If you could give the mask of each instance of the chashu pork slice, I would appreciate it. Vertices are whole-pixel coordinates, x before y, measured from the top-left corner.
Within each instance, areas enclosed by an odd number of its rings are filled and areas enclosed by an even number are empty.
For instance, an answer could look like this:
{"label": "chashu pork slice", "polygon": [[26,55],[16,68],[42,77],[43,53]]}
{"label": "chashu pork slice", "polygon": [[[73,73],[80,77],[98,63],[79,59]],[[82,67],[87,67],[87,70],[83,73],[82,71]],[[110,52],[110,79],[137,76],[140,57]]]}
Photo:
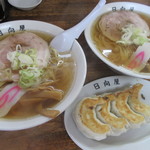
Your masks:
{"label": "chashu pork slice", "polygon": [[114,11],[116,12],[111,12],[103,15],[100,20],[99,22],[99,26],[103,34],[104,35],[109,39],[113,41],[117,41],[121,39],[122,33],[122,28],[129,24],[133,24],[136,27],[141,29],[141,30],[146,32],[148,37],[150,34],[150,32],[149,27],[145,20],[140,17],[137,13],[129,11]]}

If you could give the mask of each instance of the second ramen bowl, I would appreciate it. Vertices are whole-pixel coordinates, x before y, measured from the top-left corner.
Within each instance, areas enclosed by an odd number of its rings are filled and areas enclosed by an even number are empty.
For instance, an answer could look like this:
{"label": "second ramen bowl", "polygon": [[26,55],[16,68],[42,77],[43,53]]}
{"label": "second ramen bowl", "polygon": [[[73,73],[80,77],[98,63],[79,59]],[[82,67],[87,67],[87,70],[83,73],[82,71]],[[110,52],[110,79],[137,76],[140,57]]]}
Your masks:
{"label": "second ramen bowl", "polygon": [[[150,7],[142,4],[129,2],[115,2],[113,3],[109,3],[104,6],[97,15],[91,22],[87,27],[84,32],[86,40],[88,44],[91,49],[95,54],[101,60],[105,63],[111,68],[115,71],[120,73],[123,74],[135,77],[143,78],[148,79],[150,79],[150,73],[141,73],[130,70],[127,69],[121,66],[118,66],[113,63],[106,58],[98,49],[92,38],[92,29],[94,24],[97,19],[98,18],[104,14],[110,12],[112,12],[120,10],[126,10],[133,11],[141,13],[148,15],[150,15],[149,8],[150,10]],[[99,36],[101,36],[100,34]],[[100,40],[99,42],[101,42]]]}

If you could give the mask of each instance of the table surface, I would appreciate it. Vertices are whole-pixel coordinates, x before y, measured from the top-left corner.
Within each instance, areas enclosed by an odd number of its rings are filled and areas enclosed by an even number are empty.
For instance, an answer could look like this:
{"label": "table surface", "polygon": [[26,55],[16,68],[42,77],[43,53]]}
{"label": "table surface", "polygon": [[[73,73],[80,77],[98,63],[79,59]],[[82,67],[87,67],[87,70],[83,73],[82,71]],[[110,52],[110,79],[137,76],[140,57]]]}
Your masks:
{"label": "table surface", "polygon": [[[64,124],[64,112],[56,118],[42,125],[29,129],[18,131],[14,131],[10,132],[2,131],[0,133],[0,150],[81,150],[71,139],[68,135],[65,129]],[[97,4],[98,0],[43,0],[39,6],[32,10],[26,11],[22,11],[15,8],[9,5],[9,12],[7,20],[8,21],[25,19],[34,20],[38,20],[54,24],[64,29],[68,29],[76,24],[86,16],[94,7]],[[85,84],[96,79],[113,75],[117,75],[116,73],[109,69],[107,65],[97,58],[93,52],[90,49],[86,42],[83,33],[78,40],[84,50],[87,60],[87,75],[86,79]],[[135,2],[145,4],[150,6],[150,0],[121,0],[124,1]],[[107,3],[115,2],[119,2],[119,0],[107,0]]]}

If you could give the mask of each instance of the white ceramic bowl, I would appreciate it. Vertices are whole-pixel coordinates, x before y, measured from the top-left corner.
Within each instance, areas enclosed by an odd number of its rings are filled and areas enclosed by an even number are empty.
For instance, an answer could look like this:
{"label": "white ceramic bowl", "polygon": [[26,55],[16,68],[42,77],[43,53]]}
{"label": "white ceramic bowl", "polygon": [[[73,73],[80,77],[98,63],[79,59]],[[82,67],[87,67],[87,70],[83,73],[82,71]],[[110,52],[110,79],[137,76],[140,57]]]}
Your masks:
{"label": "white ceramic bowl", "polygon": [[[70,89],[62,101],[55,106],[54,109],[58,110],[62,113],[75,99],[78,95],[83,86],[86,76],[87,65],[86,64],[86,59],[83,51],[81,47],[77,41],[75,41],[72,48],[71,52],[74,58],[76,63],[76,67],[74,80],[72,84]],[[63,31],[63,29],[51,24],[39,21],[23,20],[19,20],[21,21],[16,21],[8,22],[0,24],[0,36],[3,36],[3,34],[11,32],[15,32],[21,30],[31,30],[44,32],[55,36],[56,35]],[[1,118],[0,121],[0,130],[6,130],[8,131],[13,130],[17,130],[29,128],[42,124],[52,119],[39,115],[37,115],[35,116],[24,119],[9,119]]]}
{"label": "white ceramic bowl", "polygon": [[96,46],[93,42],[92,38],[91,37],[91,29],[93,24],[97,18],[98,17],[105,13],[117,10],[130,10],[143,13],[150,15],[150,7],[145,5],[136,3],[128,2],[113,2],[115,3],[110,3],[105,5],[97,15],[91,22],[87,27],[84,33],[85,33],[85,37],[88,44],[93,52],[105,63],[110,67],[116,71],[120,73],[122,73],[131,76],[143,78],[148,79],[150,79],[150,73],[137,73],[120,66],[118,66],[111,62],[102,55],[96,47]]}
{"label": "white ceramic bowl", "polygon": [[9,3],[13,6],[19,9],[24,10],[31,10],[37,6],[43,1],[41,0],[8,0]]}

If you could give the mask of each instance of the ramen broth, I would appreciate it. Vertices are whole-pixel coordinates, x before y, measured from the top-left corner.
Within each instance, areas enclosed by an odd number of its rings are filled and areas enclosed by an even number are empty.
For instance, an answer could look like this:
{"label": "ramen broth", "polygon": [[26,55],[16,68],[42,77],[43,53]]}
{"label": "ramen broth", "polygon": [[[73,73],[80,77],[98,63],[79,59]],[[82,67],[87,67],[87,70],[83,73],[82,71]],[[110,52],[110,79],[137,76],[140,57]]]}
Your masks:
{"label": "ramen broth", "polygon": [[[71,57],[67,58],[64,59],[64,65],[61,65],[64,67],[57,67],[57,70],[55,67],[54,74],[55,78],[54,81],[51,86],[56,89],[62,90],[64,94],[63,93],[63,97],[64,97],[70,88],[74,78],[75,70],[75,64],[74,60],[71,55]],[[36,107],[39,103],[38,100],[32,103],[25,103],[25,104],[21,102],[21,100],[17,102],[18,103],[14,105],[9,112],[4,118],[21,118],[30,117],[38,114],[36,108]],[[51,98],[52,99],[43,99],[42,103],[45,108],[51,108],[55,106],[55,105],[59,103],[59,101]],[[31,32],[39,36],[45,40],[45,41],[50,42],[50,41],[52,38],[52,36],[48,34],[40,32],[30,31]],[[0,40],[4,39],[4,37],[0,39]],[[30,95],[27,95],[27,97],[30,97]],[[8,35],[4,36],[7,37]],[[31,94],[32,96],[32,93]]]}
{"label": "ramen broth", "polygon": [[[113,41],[112,41],[105,36],[103,34],[98,24],[99,21],[101,17],[100,17],[98,18],[97,18],[93,25],[91,32],[92,40],[93,38],[94,43],[98,49],[102,54],[103,55],[110,61],[119,66],[126,66],[129,62],[131,56],[136,50],[138,46],[134,45],[128,45],[126,46],[122,44],[117,43]],[[150,16],[146,15],[142,13],[138,13],[141,17],[142,18],[146,21],[149,27],[150,27]],[[149,62],[147,66],[140,72],[150,73],[150,64]]]}

